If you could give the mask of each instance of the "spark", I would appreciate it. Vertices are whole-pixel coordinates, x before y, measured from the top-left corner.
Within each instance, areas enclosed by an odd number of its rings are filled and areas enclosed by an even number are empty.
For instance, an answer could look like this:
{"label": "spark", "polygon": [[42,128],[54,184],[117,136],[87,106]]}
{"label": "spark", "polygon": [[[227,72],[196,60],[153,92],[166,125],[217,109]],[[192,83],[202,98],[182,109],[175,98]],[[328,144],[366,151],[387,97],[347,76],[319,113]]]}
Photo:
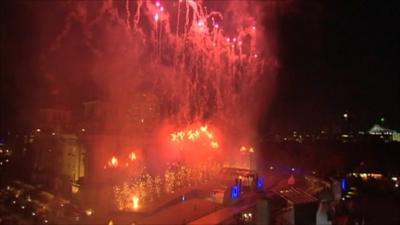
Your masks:
{"label": "spark", "polygon": [[108,163],[108,166],[114,168],[118,167],[118,159],[114,156],[113,156]]}
{"label": "spark", "polygon": [[203,21],[199,21],[198,24],[199,27],[204,27],[204,22]]}
{"label": "spark", "polygon": [[198,141],[201,146],[201,143],[208,143],[211,148],[216,149],[220,147],[220,146],[217,140],[215,140],[215,135],[213,131],[209,130],[208,126],[207,125],[203,125],[196,129],[190,129],[174,132],[170,134],[171,140],[172,142],[179,143],[183,143],[187,140],[193,143]]}
{"label": "spark", "polygon": [[211,142],[211,146],[214,150],[215,149],[219,148],[219,146],[218,142],[214,141]]}
{"label": "spark", "polygon": [[129,159],[132,161],[136,160],[137,158],[135,152],[131,152],[129,155]]}
{"label": "spark", "polygon": [[132,199],[132,203],[133,209],[138,209],[139,207],[139,198],[137,196],[133,196]]}

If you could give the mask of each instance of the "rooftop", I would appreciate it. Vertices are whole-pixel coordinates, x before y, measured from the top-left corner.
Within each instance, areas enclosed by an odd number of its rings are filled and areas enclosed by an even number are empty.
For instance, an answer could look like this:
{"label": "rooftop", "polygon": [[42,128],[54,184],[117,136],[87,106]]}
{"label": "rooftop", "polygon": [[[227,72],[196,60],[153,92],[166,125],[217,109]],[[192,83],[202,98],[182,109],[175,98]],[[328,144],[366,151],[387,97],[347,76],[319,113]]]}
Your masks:
{"label": "rooftop", "polygon": [[288,187],[290,188],[287,188],[280,190],[278,194],[282,197],[288,201],[292,202],[294,204],[303,204],[307,203],[316,202],[318,201],[318,199],[302,190],[292,187]]}

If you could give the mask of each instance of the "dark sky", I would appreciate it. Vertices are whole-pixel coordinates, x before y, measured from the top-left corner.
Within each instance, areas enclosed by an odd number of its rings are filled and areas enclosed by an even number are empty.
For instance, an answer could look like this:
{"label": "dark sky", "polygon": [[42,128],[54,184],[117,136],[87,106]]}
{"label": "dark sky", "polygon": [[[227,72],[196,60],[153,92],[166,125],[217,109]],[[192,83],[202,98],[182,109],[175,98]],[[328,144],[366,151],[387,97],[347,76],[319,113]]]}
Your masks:
{"label": "dark sky", "polygon": [[[316,130],[330,126],[340,119],[340,115],[347,111],[357,126],[364,127],[370,126],[382,116],[386,118],[386,126],[400,130],[400,108],[399,47],[400,7],[396,1],[357,0],[351,1],[302,1],[285,1],[279,12],[277,37],[279,45],[278,57],[280,65],[275,96],[263,123],[266,130],[275,130],[284,131],[289,129]],[[0,87],[1,115],[0,128],[12,127],[23,117],[27,120],[34,101],[40,101],[38,94],[41,90],[41,82],[36,68],[37,58],[32,57],[31,52],[37,52],[39,47],[30,43],[44,43],[55,37],[42,37],[36,26],[41,21],[35,21],[35,13],[30,7],[36,2],[8,1],[1,1],[0,46],[1,50]],[[51,14],[58,11],[49,12],[49,22],[53,18]],[[56,20],[52,23],[63,23]]]}
{"label": "dark sky", "polygon": [[355,1],[299,1],[289,10],[284,11],[280,19],[280,33],[278,38],[280,45],[279,57],[281,65],[278,77],[278,90],[267,123],[273,124],[273,128],[294,129],[317,129],[323,127],[329,128],[340,119],[340,115],[347,111],[351,117],[355,127],[365,128],[370,126],[382,116],[386,119],[386,126],[400,130],[400,89],[399,66],[400,38],[398,32],[400,25],[400,5],[390,1],[375,1],[357,0]]}

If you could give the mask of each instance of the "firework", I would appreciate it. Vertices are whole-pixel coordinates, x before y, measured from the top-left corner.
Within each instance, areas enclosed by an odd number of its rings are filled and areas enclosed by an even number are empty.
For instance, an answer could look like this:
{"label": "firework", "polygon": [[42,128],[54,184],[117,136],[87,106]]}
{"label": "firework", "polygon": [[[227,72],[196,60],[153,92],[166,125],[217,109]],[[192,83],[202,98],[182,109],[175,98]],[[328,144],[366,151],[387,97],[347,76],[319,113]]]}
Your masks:
{"label": "firework", "polygon": [[216,178],[222,168],[220,164],[213,162],[208,162],[195,167],[190,167],[182,163],[175,162],[170,164],[162,176],[152,176],[148,173],[144,173],[140,176],[135,176],[129,181],[124,181],[123,183],[114,186],[114,198],[116,205],[119,210],[136,210],[139,205],[139,201],[143,205],[147,205],[166,195],[175,193],[185,188],[207,183]]}
{"label": "firework", "polygon": [[[265,93],[264,86],[259,86],[264,77],[274,72],[275,59],[273,53],[265,51],[264,44],[259,41],[266,33],[260,23],[262,17],[250,9],[262,9],[263,1],[198,1],[190,0],[168,1],[105,1],[73,2],[62,31],[50,46],[50,50],[42,57],[44,74],[64,74],[64,71],[54,71],[58,64],[52,65],[59,60],[64,63],[64,53],[70,46],[65,44],[68,36],[79,37],[89,54],[87,61],[79,62],[70,68],[83,68],[89,79],[104,92],[108,102],[103,118],[93,119],[93,123],[108,130],[125,135],[139,143],[158,142],[151,139],[154,130],[166,121],[178,129],[168,133],[168,143],[152,150],[158,154],[166,148],[169,155],[176,153],[184,163],[171,163],[165,171],[156,175],[151,175],[145,170],[143,154],[135,149],[113,151],[110,156],[108,145],[100,142],[97,147],[105,149],[100,155],[99,168],[104,167],[107,174],[126,172],[126,177],[113,187],[117,207],[122,210],[133,210],[140,202],[140,207],[165,195],[173,193],[183,188],[208,182],[217,174],[220,165],[206,161],[227,148],[237,151],[237,146],[243,142],[236,137],[247,136],[256,124],[260,106],[265,102],[260,93]],[[207,4],[221,4],[222,12],[208,10]],[[141,105],[147,98],[155,99],[150,107]],[[243,146],[239,151],[253,153],[255,148]],[[66,77],[70,74],[84,74],[79,70],[70,69]],[[159,109],[149,120],[147,115]],[[113,144],[117,149],[125,143]],[[131,97],[137,91],[139,98]],[[77,24],[80,29],[73,29]],[[72,32],[82,32],[81,35]]]}

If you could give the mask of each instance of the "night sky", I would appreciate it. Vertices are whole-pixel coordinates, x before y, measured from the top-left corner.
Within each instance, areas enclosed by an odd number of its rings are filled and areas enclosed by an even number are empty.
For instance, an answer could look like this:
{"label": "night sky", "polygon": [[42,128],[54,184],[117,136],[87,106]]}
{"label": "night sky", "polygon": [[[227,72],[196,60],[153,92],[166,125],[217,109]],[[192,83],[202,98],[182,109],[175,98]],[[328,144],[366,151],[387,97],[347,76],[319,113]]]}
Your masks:
{"label": "night sky", "polygon": [[[385,125],[400,131],[400,99],[399,56],[400,49],[398,32],[400,25],[400,8],[398,3],[386,1],[356,1],[287,1],[279,11],[277,38],[279,45],[277,54],[279,63],[275,96],[263,121],[263,131],[285,131],[289,129],[310,130],[317,130],[330,127],[340,119],[340,115],[347,112],[357,128],[368,128],[378,121],[381,116],[385,117]],[[48,91],[42,84],[36,65],[38,59],[34,57],[42,46],[30,43],[46,43],[55,37],[42,37],[36,25],[41,22],[36,20],[33,4],[40,4],[35,2],[9,1],[1,1],[0,46],[1,50],[0,87],[1,116],[0,124],[1,130],[18,128],[21,120],[27,120],[35,102],[40,100],[40,94]],[[88,88],[84,84],[63,87],[71,91],[75,88]],[[56,11],[49,12],[49,21],[54,25],[63,21],[51,20]]]}
{"label": "night sky", "polygon": [[280,33],[278,39],[280,43],[279,55],[281,66],[278,77],[278,90],[267,122],[274,124],[274,128],[309,130],[332,127],[333,123],[340,121],[340,116],[346,111],[351,116],[355,128],[366,129],[370,127],[383,116],[386,120],[385,125],[398,130],[400,126],[400,89],[399,66],[400,38],[397,32],[400,25],[400,5],[390,1],[363,1],[301,1],[280,18]]}

